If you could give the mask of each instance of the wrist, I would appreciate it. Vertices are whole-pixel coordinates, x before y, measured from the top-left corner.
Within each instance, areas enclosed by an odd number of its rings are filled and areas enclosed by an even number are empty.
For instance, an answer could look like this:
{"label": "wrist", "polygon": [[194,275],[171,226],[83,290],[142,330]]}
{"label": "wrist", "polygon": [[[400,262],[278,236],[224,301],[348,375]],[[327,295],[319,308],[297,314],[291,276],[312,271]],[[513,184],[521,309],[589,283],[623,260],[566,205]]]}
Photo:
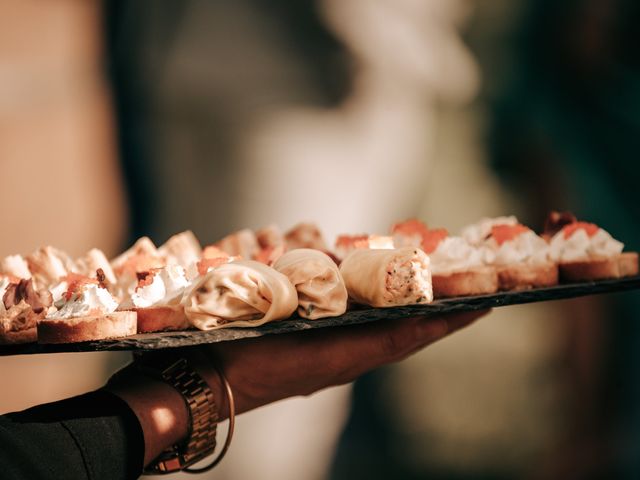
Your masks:
{"label": "wrist", "polygon": [[124,400],[136,416],[143,432],[145,446],[144,459],[144,465],[148,464],[167,448],[185,440],[189,431],[189,413],[180,393],[165,382],[151,378],[129,367],[115,377],[103,388]]}

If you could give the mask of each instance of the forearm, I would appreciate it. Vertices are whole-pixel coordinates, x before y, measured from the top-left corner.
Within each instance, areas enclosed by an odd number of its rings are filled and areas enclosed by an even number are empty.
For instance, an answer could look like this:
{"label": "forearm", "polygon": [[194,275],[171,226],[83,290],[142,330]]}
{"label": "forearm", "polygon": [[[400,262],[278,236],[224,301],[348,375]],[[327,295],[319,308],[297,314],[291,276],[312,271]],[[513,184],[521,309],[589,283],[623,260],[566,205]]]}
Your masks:
{"label": "forearm", "polygon": [[165,449],[177,443],[186,437],[188,431],[189,417],[185,403],[179,392],[164,382],[152,379],[134,372],[128,374],[104,388],[119,397],[126,403],[136,416],[142,430],[144,441],[144,449],[143,464],[147,465]]}

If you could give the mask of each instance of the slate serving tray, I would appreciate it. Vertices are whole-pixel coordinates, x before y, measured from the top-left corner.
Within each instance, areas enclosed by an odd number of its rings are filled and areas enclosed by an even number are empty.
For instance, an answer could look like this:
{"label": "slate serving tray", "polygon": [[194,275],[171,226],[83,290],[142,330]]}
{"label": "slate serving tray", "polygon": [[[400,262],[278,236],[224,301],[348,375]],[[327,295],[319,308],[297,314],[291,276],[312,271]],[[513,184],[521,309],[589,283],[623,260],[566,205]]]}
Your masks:
{"label": "slate serving tray", "polygon": [[188,331],[141,334],[120,339],[55,345],[32,344],[8,346],[0,346],[0,355],[13,355],[47,353],[128,350],[153,350],[237,340],[247,338],[320,328],[359,324],[385,319],[395,319],[417,315],[434,316],[444,313],[469,311],[520,304],[564,299],[591,295],[640,289],[640,275],[621,279],[572,284],[565,284],[552,287],[513,292],[504,292],[488,295],[437,300],[430,304],[388,308],[364,308],[350,311],[341,316],[317,320],[306,320],[294,317],[287,320],[270,323],[254,328],[232,328],[209,331]]}

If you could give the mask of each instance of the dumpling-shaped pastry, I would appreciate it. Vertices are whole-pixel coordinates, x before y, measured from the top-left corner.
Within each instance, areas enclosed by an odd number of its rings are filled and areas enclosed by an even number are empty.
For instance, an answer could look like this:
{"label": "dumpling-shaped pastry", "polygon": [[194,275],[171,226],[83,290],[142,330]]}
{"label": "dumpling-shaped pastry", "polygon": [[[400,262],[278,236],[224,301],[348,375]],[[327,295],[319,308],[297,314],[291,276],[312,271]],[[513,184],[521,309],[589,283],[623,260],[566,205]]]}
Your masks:
{"label": "dumpling-shaped pastry", "polygon": [[298,306],[298,300],[296,290],[286,276],[270,267],[255,261],[246,260],[223,264],[206,273],[193,287],[183,300],[186,315],[191,324],[198,329],[207,330],[229,327],[255,327],[271,321],[286,319],[293,314]]}
{"label": "dumpling-shaped pastry", "polygon": [[336,264],[329,256],[319,250],[307,249],[297,249],[286,253],[274,263],[273,268],[287,276],[298,292],[298,312],[301,317],[311,319],[316,319],[341,315],[346,311],[348,296],[344,281]]}
{"label": "dumpling-shaped pastry", "polygon": [[429,257],[418,247],[404,247],[399,249],[354,249],[342,262],[340,267],[349,295],[355,302],[376,307],[390,307],[404,305],[430,303],[433,299],[432,282]]}

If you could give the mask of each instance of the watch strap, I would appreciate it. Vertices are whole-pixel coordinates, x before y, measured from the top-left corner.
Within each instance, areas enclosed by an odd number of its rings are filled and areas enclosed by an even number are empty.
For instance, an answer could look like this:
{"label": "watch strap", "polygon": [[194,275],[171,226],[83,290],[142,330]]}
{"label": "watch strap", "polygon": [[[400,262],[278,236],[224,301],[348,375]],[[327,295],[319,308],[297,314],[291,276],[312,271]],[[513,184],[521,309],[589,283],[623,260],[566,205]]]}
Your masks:
{"label": "watch strap", "polygon": [[166,450],[144,470],[144,474],[166,474],[182,470],[212,454],[215,450],[218,414],[214,396],[209,386],[184,358],[174,355],[161,355],[147,354],[136,358],[134,365],[138,371],[153,378],[161,380],[175,388],[181,395],[186,405],[189,416],[189,427],[188,434],[184,441],[171,447]]}

